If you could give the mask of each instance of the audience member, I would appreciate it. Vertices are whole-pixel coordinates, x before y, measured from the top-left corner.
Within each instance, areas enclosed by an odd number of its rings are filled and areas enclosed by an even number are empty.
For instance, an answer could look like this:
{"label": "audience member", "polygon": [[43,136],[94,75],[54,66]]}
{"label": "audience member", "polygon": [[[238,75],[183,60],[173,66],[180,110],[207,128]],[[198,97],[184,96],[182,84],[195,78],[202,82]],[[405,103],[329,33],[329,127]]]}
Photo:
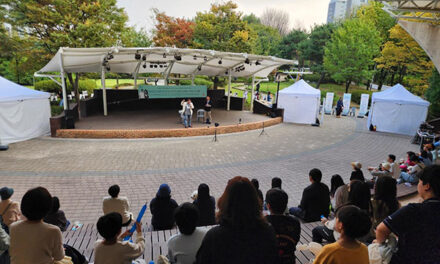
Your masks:
{"label": "audience member", "polygon": [[390,177],[382,177],[377,179],[374,196],[372,202],[373,227],[375,229],[386,217],[392,214],[397,211],[400,205],[397,199],[397,195],[396,180]]}
{"label": "audience member", "polygon": [[104,214],[108,214],[114,212],[118,213],[122,216],[122,220],[123,222],[122,226],[128,226],[131,222],[133,218],[133,216],[131,212],[130,213],[130,208],[129,203],[127,197],[121,196],[119,196],[120,188],[118,185],[112,185],[108,190],[109,197],[105,197],[103,201],[103,212]]}
{"label": "audience member", "polygon": [[197,258],[196,263],[200,264],[234,263],[271,264],[278,262],[277,242],[273,228],[270,226],[262,215],[261,206],[255,189],[248,178],[238,176],[229,180],[223,195],[219,198],[218,203],[219,211],[217,215],[219,225],[208,231],[197,254]]}
{"label": "audience member", "polygon": [[[334,205],[332,205],[333,209],[336,211],[340,206],[344,205],[348,202],[349,188],[349,184],[345,184],[337,188],[334,195]],[[356,181],[354,180],[353,180],[349,182]]]}
{"label": "audience member", "polygon": [[393,256],[390,263],[393,264],[404,263],[409,264],[432,263],[438,263],[440,259],[440,169],[440,165],[434,165],[424,169],[420,176],[420,180],[417,187],[418,193],[424,201],[421,203],[411,203],[387,217],[376,229],[376,243],[384,243],[392,232],[398,237],[397,251]]}
{"label": "audience member", "polygon": [[60,229],[56,226],[49,224],[43,222],[43,218],[48,214],[52,207],[52,197],[46,188],[38,187],[27,191],[23,197],[21,203],[21,211],[27,220],[17,221],[10,225],[10,245],[9,252],[12,264],[31,263],[51,263],[63,259],[65,255],[62,240],[62,235]]}
{"label": "audience member", "polygon": [[425,166],[420,160],[418,156],[414,155],[410,156],[410,160],[412,165],[411,166],[407,168],[408,172],[401,171],[400,177],[397,181],[397,183],[407,182],[413,184],[417,183],[419,179],[418,175],[425,167]]}
{"label": "audience member", "polygon": [[431,159],[430,159],[427,151],[425,150],[424,150],[420,153],[420,157],[419,157],[424,165],[427,166],[431,166],[432,164],[432,153],[431,155]]}
{"label": "audience member", "polygon": [[282,182],[281,178],[277,177],[273,177],[275,178],[272,178],[271,183],[271,188],[277,188],[282,189]]}
{"label": "audience member", "polygon": [[353,169],[352,173],[351,174],[350,180],[354,180],[365,181],[365,179],[363,173],[361,169],[362,168],[362,164],[358,162],[352,162],[351,165]]}
{"label": "audience member", "polygon": [[434,162],[433,156],[433,152],[432,154],[433,148],[433,144],[424,144],[423,149],[423,150],[427,152],[428,157],[432,163],[433,160]]}
{"label": "audience member", "polygon": [[261,201],[262,203],[263,201],[263,196],[262,192],[259,188],[259,181],[256,179],[252,179],[251,182],[257,191],[258,196]]}
{"label": "audience member", "polygon": [[302,219],[307,222],[311,222],[320,220],[322,214],[325,217],[329,216],[330,194],[328,186],[321,182],[322,174],[319,169],[313,168],[309,173],[309,179],[311,183],[308,187],[304,189],[299,207],[293,207],[289,209],[290,214],[294,215]]}
{"label": "audience member", "polygon": [[345,185],[343,180],[341,176],[338,174],[336,174],[332,176],[331,181],[330,195],[332,208],[334,209],[336,208],[335,205],[336,205],[335,200],[335,194],[337,189],[341,186]]}
{"label": "audience member", "polygon": [[361,237],[368,233],[371,227],[371,220],[365,211],[361,210],[357,207],[352,205],[348,205],[340,208],[336,215],[335,230],[340,233],[340,237],[337,242],[324,246],[315,259],[314,264],[368,264],[369,262],[368,250],[366,246],[357,240],[357,238]]}
{"label": "audience member", "polygon": [[150,203],[150,210],[152,214],[152,218],[151,222],[154,230],[162,230],[171,229],[174,225],[174,216],[173,216],[175,208],[177,208],[178,205],[174,199],[171,199],[171,191],[170,187],[166,184],[161,184],[155,198],[154,197]]}
{"label": "audience member", "polygon": [[198,209],[199,213],[198,222],[197,221],[197,226],[203,226],[214,225],[215,223],[215,198],[212,196],[210,196],[210,190],[208,185],[203,183],[198,186],[198,194],[197,198],[193,203]]}
{"label": "audience member", "polygon": [[197,252],[199,249],[206,232],[206,230],[202,228],[195,228],[198,222],[199,214],[197,207],[190,203],[184,203],[175,209],[174,216],[175,220],[180,232],[180,234],[173,235],[167,242],[168,248],[168,258],[172,264],[191,264],[195,263]]}
{"label": "audience member", "polygon": [[2,227],[0,227],[0,263],[5,264],[9,264],[10,262],[10,258],[8,250],[9,249],[10,241],[10,237]]}
{"label": "audience member", "polygon": [[384,162],[376,169],[370,171],[370,174],[373,176],[371,180],[367,181],[368,186],[369,184],[370,189],[373,189],[376,182],[378,178],[383,177],[388,177],[392,178],[391,166],[390,163],[386,162]]}
{"label": "audience member", "polygon": [[15,201],[11,200],[11,196],[13,195],[14,191],[12,188],[4,187],[0,189],[0,195],[1,199],[0,206],[0,213],[1,225],[4,230],[9,234],[9,226],[14,222],[18,221],[21,217],[21,213],[19,207],[19,203]]}
{"label": "audience member", "polygon": [[278,251],[281,264],[295,263],[296,259],[295,254],[296,246],[300,238],[300,234],[301,230],[299,221],[294,217],[284,214],[288,201],[288,194],[279,188],[273,188],[268,191],[266,203],[271,215],[266,216],[267,221],[271,224],[275,231],[278,242]]}
{"label": "audience member", "polygon": [[52,207],[48,214],[44,217],[44,222],[54,225],[59,227],[62,232],[67,230],[68,222],[63,211],[59,210],[60,206],[59,198],[55,196],[53,197],[52,198]]}
{"label": "audience member", "polygon": [[123,222],[122,217],[118,212],[112,212],[100,217],[97,223],[97,228],[99,233],[105,240],[99,240],[95,242],[95,264],[128,264],[145,263],[145,261],[137,258],[144,253],[145,245],[145,241],[143,237],[140,223],[135,222],[136,228],[136,234],[137,232],[135,243],[132,243],[128,241],[121,241],[125,237],[131,235],[130,230],[128,230],[121,235],[122,223]]}
{"label": "audience member", "polygon": [[413,156],[416,156],[414,152],[410,151],[408,151],[407,154],[406,161],[403,161],[401,165],[400,164],[401,171],[406,172],[409,166],[413,166],[416,164],[411,160]]}
{"label": "audience member", "polygon": [[390,163],[391,167],[392,177],[397,180],[400,176],[401,168],[400,170],[399,164],[400,163],[396,162],[396,156],[392,154],[389,154],[388,157],[387,162]]}

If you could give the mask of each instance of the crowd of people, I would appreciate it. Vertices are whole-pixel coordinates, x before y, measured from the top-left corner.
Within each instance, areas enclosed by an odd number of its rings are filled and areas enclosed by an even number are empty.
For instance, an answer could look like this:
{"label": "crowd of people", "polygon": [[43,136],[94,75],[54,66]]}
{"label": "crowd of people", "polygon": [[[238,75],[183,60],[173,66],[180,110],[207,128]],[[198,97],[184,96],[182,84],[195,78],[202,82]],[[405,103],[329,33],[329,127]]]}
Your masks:
{"label": "crowd of people", "polygon": [[[414,156],[419,157],[419,161],[428,156],[408,153],[407,160],[398,165],[394,155],[389,155],[387,161],[376,168],[370,167],[371,179],[365,179],[360,162],[353,162],[350,180],[346,185],[341,176],[336,174],[331,177],[330,188],[322,181],[322,172],[316,168],[309,171],[310,185],[304,189],[300,203],[297,207],[288,208],[288,194],[282,189],[282,180],[277,177],[273,178],[271,187],[263,197],[258,180],[239,176],[230,179],[223,193],[216,202],[207,184],[200,184],[192,203],[186,202],[179,205],[172,197],[170,185],[162,184],[148,206],[152,214],[151,225],[153,230],[167,230],[177,225],[180,232],[168,240],[167,260],[171,263],[262,263],[296,263],[295,251],[301,235],[301,222],[321,221],[322,225],[314,228],[312,232],[314,242],[327,243],[315,258],[314,263],[369,264],[368,245],[372,243],[385,243],[392,237],[397,238],[397,249],[391,259],[391,263],[439,263],[440,256],[440,165],[424,166],[417,174],[417,191],[424,202],[401,207],[397,199],[397,183],[404,173],[396,174],[396,170],[406,170],[409,175],[412,167],[417,166]],[[14,191],[11,187],[0,188],[0,218],[2,227],[0,231],[0,250],[4,251],[0,259],[1,263],[52,263],[63,260],[68,256],[71,263],[86,263],[86,259],[74,247],[63,244],[62,231],[66,230],[69,224],[57,198],[52,196],[46,188],[39,187],[28,190],[23,197],[20,204],[12,199]],[[94,264],[107,264],[144,263],[139,258],[145,250],[146,242],[142,233],[141,224],[134,220],[127,197],[120,196],[120,186],[114,184],[108,188],[108,196],[103,199],[103,214],[96,223],[97,229],[102,238],[95,242]],[[131,233],[131,228],[122,229],[134,225],[136,234]],[[212,226],[209,230],[203,226]],[[124,238],[131,237],[131,241]]]}

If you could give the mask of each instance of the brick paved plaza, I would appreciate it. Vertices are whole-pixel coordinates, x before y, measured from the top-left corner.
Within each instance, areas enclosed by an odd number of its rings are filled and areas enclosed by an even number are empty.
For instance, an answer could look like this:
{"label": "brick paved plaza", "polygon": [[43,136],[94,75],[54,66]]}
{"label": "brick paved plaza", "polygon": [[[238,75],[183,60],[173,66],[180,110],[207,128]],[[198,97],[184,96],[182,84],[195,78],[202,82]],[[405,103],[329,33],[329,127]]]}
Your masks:
{"label": "brick paved plaza", "polygon": [[237,175],[258,179],[263,193],[269,188],[271,178],[275,176],[281,177],[283,181],[283,188],[289,193],[289,206],[298,205],[304,187],[308,185],[308,171],[314,167],[320,168],[324,174],[323,182],[329,184],[331,175],[338,173],[347,181],[351,170],[350,161],[360,161],[364,167],[376,165],[384,160],[389,153],[394,153],[398,158],[403,157],[408,150],[417,151],[417,145],[411,145],[410,137],[365,131],[365,119],[344,118],[336,119],[332,116],[326,116],[323,126],[316,127],[288,124],[277,125],[266,129],[267,136],[259,136],[260,130],[219,136],[219,141],[213,144],[211,136],[187,138],[122,140],[102,140],[41,138],[10,145],[10,150],[0,153],[0,170],[1,184],[15,188],[13,199],[19,200],[27,189],[40,185],[47,187],[52,194],[60,197],[61,207],[70,221],[95,222],[102,212],[102,199],[107,193],[108,186],[116,183],[121,186],[121,195],[127,195],[135,212],[139,209],[142,203],[153,198],[159,185],[165,182],[171,186],[173,198],[179,203],[189,201],[191,193],[196,190],[199,183],[204,182],[210,186],[212,194],[217,198],[221,195],[228,179]]}

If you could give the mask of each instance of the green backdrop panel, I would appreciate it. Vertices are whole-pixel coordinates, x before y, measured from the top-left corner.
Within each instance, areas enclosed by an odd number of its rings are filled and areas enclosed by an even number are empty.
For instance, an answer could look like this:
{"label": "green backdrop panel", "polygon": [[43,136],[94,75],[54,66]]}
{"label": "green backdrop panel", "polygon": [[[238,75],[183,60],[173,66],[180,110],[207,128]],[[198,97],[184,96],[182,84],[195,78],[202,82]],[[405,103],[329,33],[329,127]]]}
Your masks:
{"label": "green backdrop panel", "polygon": [[138,85],[139,96],[148,94],[148,98],[152,99],[163,98],[202,98],[207,96],[207,86],[203,85],[190,85],[168,86],[162,86],[142,85]]}

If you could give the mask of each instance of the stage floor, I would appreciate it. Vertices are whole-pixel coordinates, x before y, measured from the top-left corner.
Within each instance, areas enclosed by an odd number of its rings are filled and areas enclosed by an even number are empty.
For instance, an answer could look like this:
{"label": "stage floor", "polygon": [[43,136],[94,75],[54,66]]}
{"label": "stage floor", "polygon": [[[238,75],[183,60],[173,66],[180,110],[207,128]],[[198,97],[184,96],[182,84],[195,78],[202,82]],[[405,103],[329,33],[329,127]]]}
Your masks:
{"label": "stage floor", "polygon": [[[75,128],[78,129],[102,130],[117,129],[121,130],[146,129],[176,129],[185,127],[180,122],[180,115],[178,114],[178,110],[141,110],[139,111],[121,111],[109,112],[108,116],[98,115],[94,115],[89,117],[83,118],[75,123]],[[249,111],[228,111],[220,109],[213,109],[212,114],[213,119],[210,126],[213,127],[215,122],[219,123],[222,126],[238,124],[241,117],[241,124],[259,122],[272,119],[263,115],[254,114]],[[199,128],[206,127],[209,125],[197,121],[196,113],[194,112],[192,120],[192,128]]]}

